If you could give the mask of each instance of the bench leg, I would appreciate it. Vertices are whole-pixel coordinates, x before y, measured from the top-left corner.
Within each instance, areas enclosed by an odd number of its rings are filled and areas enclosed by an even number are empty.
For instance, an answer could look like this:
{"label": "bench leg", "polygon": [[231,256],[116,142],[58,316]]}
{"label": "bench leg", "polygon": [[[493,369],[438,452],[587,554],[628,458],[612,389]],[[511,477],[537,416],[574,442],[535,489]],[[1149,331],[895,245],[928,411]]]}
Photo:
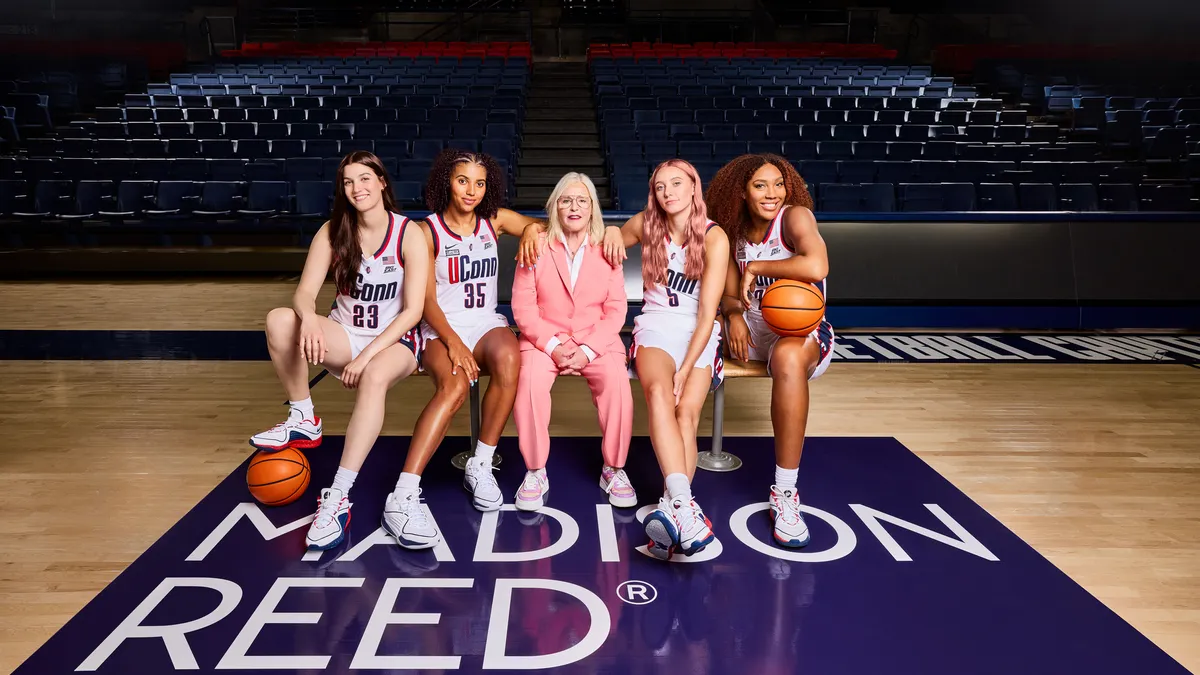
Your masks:
{"label": "bench leg", "polygon": [[[465,470],[466,462],[473,454],[479,437],[480,417],[480,401],[478,384],[474,384],[469,391],[470,413],[470,441],[469,450],[456,454],[452,459],[452,465],[461,470]],[[493,466],[498,466],[501,458],[497,452],[493,457]]]}
{"label": "bench leg", "polygon": [[698,453],[697,467],[705,470],[717,472],[728,472],[738,469],[743,464],[739,458],[723,451],[724,382],[722,382],[714,393],[713,408],[713,429],[711,450]]}

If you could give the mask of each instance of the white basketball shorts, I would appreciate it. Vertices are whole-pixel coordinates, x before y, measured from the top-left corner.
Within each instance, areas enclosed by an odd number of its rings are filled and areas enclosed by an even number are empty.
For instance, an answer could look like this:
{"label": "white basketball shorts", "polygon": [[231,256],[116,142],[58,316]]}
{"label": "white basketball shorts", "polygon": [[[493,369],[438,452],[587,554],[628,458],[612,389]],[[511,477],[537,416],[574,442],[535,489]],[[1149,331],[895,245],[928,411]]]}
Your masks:
{"label": "white basketball shorts", "polygon": [[[638,348],[648,347],[661,349],[672,357],[677,371],[686,357],[688,347],[695,330],[694,320],[686,315],[674,315],[663,312],[641,313],[634,319],[633,341],[629,351],[630,369],[631,373],[636,373],[635,361]],[[721,334],[721,322],[714,321],[713,329],[709,338],[695,365],[696,369],[710,367],[713,380],[712,387],[718,386],[723,378],[723,365],[720,348]]]}
{"label": "white basketball shorts", "polygon": [[[447,318],[452,328],[469,350],[473,353],[480,340],[493,329],[509,327],[507,319],[504,315],[497,313],[490,313],[477,316],[471,315],[463,315]],[[427,322],[421,321],[421,331],[422,349],[432,340],[438,339],[439,335]]]}
{"label": "white basketball shorts", "polygon": [[[748,314],[743,314],[750,332],[754,346],[748,348],[750,361],[766,361],[769,374],[771,358],[780,336],[772,331],[768,325],[759,317]],[[815,379],[819,377],[826,371],[833,357],[833,349],[836,337],[832,325],[823,318],[819,326],[806,338],[816,341],[820,349],[821,359],[809,380]]]}

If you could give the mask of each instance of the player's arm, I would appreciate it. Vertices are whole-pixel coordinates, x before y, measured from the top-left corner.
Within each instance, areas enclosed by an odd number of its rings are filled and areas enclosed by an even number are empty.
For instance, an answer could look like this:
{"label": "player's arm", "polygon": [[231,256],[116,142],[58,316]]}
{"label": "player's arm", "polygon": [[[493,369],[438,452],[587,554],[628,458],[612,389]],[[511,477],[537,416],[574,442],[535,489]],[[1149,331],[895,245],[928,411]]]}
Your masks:
{"label": "player's arm", "polygon": [[327,277],[332,259],[332,249],[328,233],[329,223],[325,222],[311,241],[299,284],[293,295],[292,308],[301,323],[298,344],[305,360],[315,365],[323,362],[328,350],[325,341],[323,331],[317,319],[316,306],[316,299]]}
{"label": "player's arm", "polygon": [[332,249],[329,237],[329,224],[327,221],[318,231],[311,242],[298,286],[294,293],[292,306],[298,318],[302,321],[316,316],[316,300],[327,277],[332,259]]}
{"label": "player's arm", "polygon": [[502,208],[497,211],[497,216],[492,221],[496,228],[497,236],[504,234],[520,237],[516,259],[520,266],[533,266],[542,253],[543,244],[539,244],[540,239],[539,235],[546,230],[547,225],[544,221],[526,216],[506,208]]}
{"label": "player's arm", "polygon": [[721,312],[726,317],[740,316],[746,308],[742,300],[740,291],[741,285],[741,276],[737,262],[733,257],[733,251],[731,246],[722,296],[721,297]]}
{"label": "player's arm", "polygon": [[[437,267],[431,262],[435,259],[433,234],[427,221],[421,221],[420,227],[431,263],[429,267],[425,289],[423,318],[437,333],[442,341],[448,346],[453,342],[461,342],[460,338],[452,328],[438,302],[435,272]],[[408,269],[406,265],[406,279],[408,274]]]}
{"label": "player's arm", "polygon": [[384,349],[395,344],[418,323],[422,316],[425,303],[426,291],[431,274],[431,256],[428,242],[418,227],[412,227],[411,220],[404,229],[401,245],[401,262],[404,266],[403,298],[400,312],[395,318],[363,351],[359,358],[365,356],[368,360]]}
{"label": "player's arm", "polygon": [[818,230],[817,222],[811,211],[806,208],[796,206],[788,209],[785,215],[781,234],[785,244],[794,251],[794,256],[785,260],[753,261],[748,264],[747,270],[750,274],[779,279],[787,279],[811,283],[816,283],[826,278],[828,274],[828,261],[826,245]]}
{"label": "player's arm", "polygon": [[705,265],[701,279],[697,323],[688,346],[680,371],[687,374],[695,367],[699,358],[711,336],[714,322],[727,280],[727,269],[729,262],[729,252],[728,237],[720,227],[711,227],[705,235]]}
{"label": "player's arm", "polygon": [[527,230],[531,230],[532,234],[536,239],[537,233],[545,231],[547,225],[545,221],[527,216],[506,208],[500,208],[492,222],[498,234],[505,234],[513,236],[524,236]]}
{"label": "player's arm", "polygon": [[744,304],[741,292],[742,279],[737,261],[733,257],[735,249],[730,246],[730,257],[728,261],[724,287],[721,299],[722,313],[725,317],[726,335],[725,344],[730,355],[735,359],[742,361],[748,360],[749,348],[755,346],[744,316],[744,311],[749,307],[749,303]]}
{"label": "player's arm", "polygon": [[626,249],[641,242],[644,226],[643,212],[639,212],[629,219],[621,226],[606,227],[602,244],[605,257],[611,265],[618,266],[627,258]]}

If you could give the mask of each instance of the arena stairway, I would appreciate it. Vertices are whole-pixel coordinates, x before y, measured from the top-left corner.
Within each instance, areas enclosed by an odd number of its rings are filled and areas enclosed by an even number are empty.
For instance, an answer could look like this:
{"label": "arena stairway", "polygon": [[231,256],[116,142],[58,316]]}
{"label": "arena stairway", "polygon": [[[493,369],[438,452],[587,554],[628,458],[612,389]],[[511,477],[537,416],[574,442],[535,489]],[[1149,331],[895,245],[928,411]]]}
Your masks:
{"label": "arena stairway", "polygon": [[517,194],[513,203],[516,209],[540,209],[560,177],[571,170],[588,174],[595,184],[603,208],[610,207],[608,179],[604,157],[601,151],[599,130],[585,63],[566,62],[534,63],[526,100],[526,114],[522,132],[522,145],[518,161]]}

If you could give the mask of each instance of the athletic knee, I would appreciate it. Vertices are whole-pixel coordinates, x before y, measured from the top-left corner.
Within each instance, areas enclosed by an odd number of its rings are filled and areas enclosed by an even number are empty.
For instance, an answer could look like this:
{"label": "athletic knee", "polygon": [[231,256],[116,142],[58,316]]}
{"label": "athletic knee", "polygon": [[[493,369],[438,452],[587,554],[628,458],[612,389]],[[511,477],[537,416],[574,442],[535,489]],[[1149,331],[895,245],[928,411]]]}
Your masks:
{"label": "athletic knee", "polygon": [[807,374],[813,364],[813,359],[806,347],[808,341],[794,340],[788,340],[779,342],[771,358],[771,372],[774,377],[807,379]]}
{"label": "athletic knee", "polygon": [[437,382],[436,387],[436,396],[448,401],[452,408],[456,410],[462,406],[466,399],[469,391],[469,387],[465,377],[459,376],[450,376]]}
{"label": "athletic knee", "polygon": [[375,369],[368,367],[362,374],[359,380],[358,386],[359,390],[366,393],[379,394],[385,393],[392,383],[392,378],[380,369]]}
{"label": "athletic knee", "polygon": [[681,429],[695,430],[698,426],[699,420],[699,411],[683,406],[676,408],[676,420]]}
{"label": "athletic knee", "polygon": [[673,383],[665,381],[661,378],[656,378],[651,380],[642,382],[647,398],[648,404],[652,405],[670,402],[673,404],[674,394]]}
{"label": "athletic knee", "polygon": [[513,387],[517,385],[521,368],[521,361],[519,351],[515,349],[503,351],[495,357],[489,367],[489,375],[492,381],[502,386]]}
{"label": "athletic knee", "polygon": [[280,307],[270,311],[266,318],[266,328],[268,340],[279,343],[288,342],[294,336],[298,325],[298,321],[294,311],[288,308]]}

